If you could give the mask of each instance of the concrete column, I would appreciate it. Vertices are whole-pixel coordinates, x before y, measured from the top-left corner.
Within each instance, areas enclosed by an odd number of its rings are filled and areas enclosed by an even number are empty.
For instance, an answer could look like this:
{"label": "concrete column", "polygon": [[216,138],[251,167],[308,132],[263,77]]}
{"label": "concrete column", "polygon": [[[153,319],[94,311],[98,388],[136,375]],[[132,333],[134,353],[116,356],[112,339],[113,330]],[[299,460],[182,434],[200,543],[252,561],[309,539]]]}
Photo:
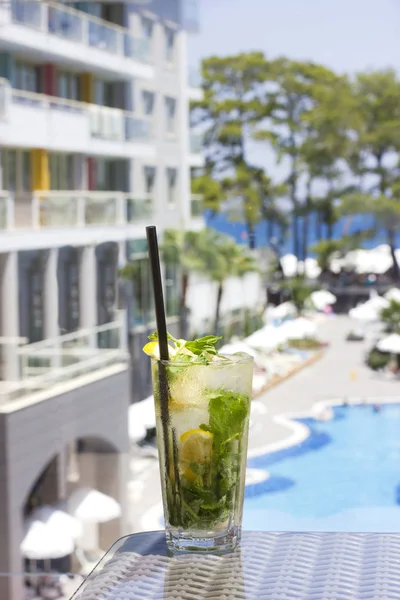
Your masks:
{"label": "concrete column", "polygon": [[[95,246],[86,246],[81,249],[80,262],[79,284],[80,300],[80,327],[85,329],[97,326],[97,267]],[[92,343],[94,346],[96,341],[93,337]]]}
{"label": "concrete column", "polygon": [[58,267],[58,248],[53,248],[46,251],[44,266],[44,334],[45,338],[53,338],[58,337],[60,333],[59,324],[59,296],[57,271]]}
{"label": "concrete column", "polygon": [[16,251],[0,255],[0,331],[2,337],[10,338],[9,343],[1,346],[2,364],[3,362],[2,375],[3,379],[11,381],[15,381],[19,379],[19,364],[17,350],[18,344],[17,339],[19,335],[19,316],[18,263],[18,253]]}

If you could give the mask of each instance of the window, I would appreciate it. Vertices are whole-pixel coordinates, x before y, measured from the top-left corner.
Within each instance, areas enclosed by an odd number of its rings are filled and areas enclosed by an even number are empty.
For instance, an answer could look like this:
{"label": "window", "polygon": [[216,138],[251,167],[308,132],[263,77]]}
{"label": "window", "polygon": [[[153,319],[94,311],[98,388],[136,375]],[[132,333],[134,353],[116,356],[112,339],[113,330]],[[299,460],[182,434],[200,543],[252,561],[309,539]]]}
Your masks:
{"label": "window", "polygon": [[114,105],[114,88],[113,83],[101,80],[102,79],[95,79],[94,86],[94,102],[99,105],[113,107]]}
{"label": "window", "polygon": [[150,19],[143,17],[142,18],[141,22],[142,30],[142,34],[145,39],[150,42],[152,38],[153,34],[153,21]]}
{"label": "window", "polygon": [[145,115],[149,116],[153,114],[154,108],[154,104],[155,96],[154,92],[147,91],[143,91],[142,93],[143,111],[144,115]]}
{"label": "window", "polygon": [[9,150],[3,149],[1,152],[1,160],[3,176],[2,188],[9,191],[14,192],[17,190],[17,155],[16,150]]}
{"label": "window", "polygon": [[166,313],[168,317],[178,315],[179,311],[179,275],[178,268],[176,264],[171,263],[165,265],[165,279]]}
{"label": "window", "polygon": [[165,41],[166,45],[165,49],[166,55],[165,54],[167,63],[173,63],[175,58],[175,33],[172,29],[166,28],[165,29]]}
{"label": "window", "polygon": [[154,192],[155,185],[156,171],[155,167],[148,166],[144,166],[144,186],[146,194],[153,194]]}
{"label": "window", "polygon": [[23,150],[3,149],[1,153],[1,158],[0,163],[3,173],[2,183],[0,188],[13,192],[31,192],[31,164],[29,151]]}
{"label": "window", "polygon": [[37,67],[31,64],[18,61],[16,61],[15,66],[15,88],[26,91],[35,92],[40,92],[39,80],[40,81],[38,69]]}
{"label": "window", "polygon": [[59,97],[79,101],[79,79],[77,75],[69,72],[62,71],[57,73],[57,93]]}
{"label": "window", "polygon": [[172,207],[176,204],[176,195],[177,187],[176,189],[177,175],[177,169],[173,168],[167,168],[166,172],[167,178],[167,201],[168,205]]}
{"label": "window", "polygon": [[176,100],[167,96],[165,99],[166,117],[166,132],[171,134],[175,133],[175,122],[176,104]]}
{"label": "window", "polygon": [[72,155],[57,153],[49,153],[49,160],[50,182],[50,189],[59,191],[68,190],[74,190],[73,162],[73,157]]}

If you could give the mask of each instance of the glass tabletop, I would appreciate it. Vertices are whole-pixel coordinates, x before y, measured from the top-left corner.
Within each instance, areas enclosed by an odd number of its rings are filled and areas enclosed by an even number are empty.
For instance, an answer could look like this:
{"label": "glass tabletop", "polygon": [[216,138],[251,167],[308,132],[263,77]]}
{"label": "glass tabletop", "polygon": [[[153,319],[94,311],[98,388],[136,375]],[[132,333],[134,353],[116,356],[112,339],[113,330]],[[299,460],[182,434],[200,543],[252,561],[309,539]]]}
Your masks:
{"label": "glass tabletop", "polygon": [[400,587],[400,534],[358,533],[288,533],[244,532],[240,549],[222,556],[207,554],[168,555],[164,532],[136,533],[120,539],[111,548],[75,594],[71,600],[232,600],[290,600],[398,600]]}

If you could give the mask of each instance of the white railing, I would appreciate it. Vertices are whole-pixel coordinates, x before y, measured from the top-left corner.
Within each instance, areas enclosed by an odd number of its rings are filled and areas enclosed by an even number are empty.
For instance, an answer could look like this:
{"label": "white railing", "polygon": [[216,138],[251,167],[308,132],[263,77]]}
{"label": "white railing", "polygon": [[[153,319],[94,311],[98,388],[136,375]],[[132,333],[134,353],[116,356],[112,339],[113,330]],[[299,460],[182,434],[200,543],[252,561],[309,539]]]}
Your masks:
{"label": "white railing", "polygon": [[191,197],[191,216],[194,218],[202,216],[204,211],[204,207],[203,196],[199,194],[192,194]]}
{"label": "white railing", "polygon": [[96,48],[115,55],[122,56],[143,62],[150,62],[151,57],[149,45],[145,39],[135,38],[128,29],[61,4],[34,0],[18,0],[12,3],[12,16],[13,22],[68,40],[74,43],[79,43],[91,47]]}
{"label": "white railing", "polygon": [[124,318],[124,311],[118,311],[118,320],[104,325],[88,329],[84,329],[65,335],[20,347],[16,351],[20,366],[20,381],[14,382],[0,382],[0,403],[21,398],[27,394],[47,389],[59,383],[73,380],[78,376],[87,374],[115,364],[126,363],[129,357],[126,348],[126,322]]}
{"label": "white railing", "polygon": [[[76,101],[23,90],[11,89],[11,95],[12,103],[53,112],[61,111],[73,114],[83,114],[89,119],[89,129],[91,137],[111,141],[150,141],[153,136],[153,122],[151,118],[137,115],[129,111]],[[0,88],[0,112],[1,108],[1,86]],[[0,83],[7,81],[0,79]]]}
{"label": "white railing", "polygon": [[9,192],[0,190],[0,230],[25,229],[40,229],[107,225],[114,226],[147,221],[153,215],[153,197],[149,195],[136,196],[128,193],[116,192],[66,191],[39,191],[25,198],[13,198]]}
{"label": "white railing", "polygon": [[191,132],[190,135],[190,152],[193,154],[201,154],[203,149],[203,142],[204,138],[203,134],[199,133]]}

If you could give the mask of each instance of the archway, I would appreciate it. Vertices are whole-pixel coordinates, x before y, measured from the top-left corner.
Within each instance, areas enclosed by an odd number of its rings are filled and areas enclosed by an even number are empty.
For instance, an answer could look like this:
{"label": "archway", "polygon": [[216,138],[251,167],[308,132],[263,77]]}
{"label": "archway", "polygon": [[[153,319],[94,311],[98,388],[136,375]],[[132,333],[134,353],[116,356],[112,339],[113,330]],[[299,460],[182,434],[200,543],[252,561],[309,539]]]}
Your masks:
{"label": "archway", "polygon": [[121,507],[121,517],[100,519],[90,524],[83,522],[83,536],[76,542],[74,555],[50,562],[51,567],[62,572],[85,572],[94,555],[96,563],[102,551],[107,549],[123,532],[125,503],[124,492],[126,483],[124,463],[124,457],[113,443],[101,437],[95,436],[88,436],[71,441],[59,454],[53,456],[33,482],[23,504],[22,517],[25,520],[33,515],[36,508],[46,505],[57,507],[70,511],[68,500],[75,491],[84,488],[98,491],[115,500]]}

